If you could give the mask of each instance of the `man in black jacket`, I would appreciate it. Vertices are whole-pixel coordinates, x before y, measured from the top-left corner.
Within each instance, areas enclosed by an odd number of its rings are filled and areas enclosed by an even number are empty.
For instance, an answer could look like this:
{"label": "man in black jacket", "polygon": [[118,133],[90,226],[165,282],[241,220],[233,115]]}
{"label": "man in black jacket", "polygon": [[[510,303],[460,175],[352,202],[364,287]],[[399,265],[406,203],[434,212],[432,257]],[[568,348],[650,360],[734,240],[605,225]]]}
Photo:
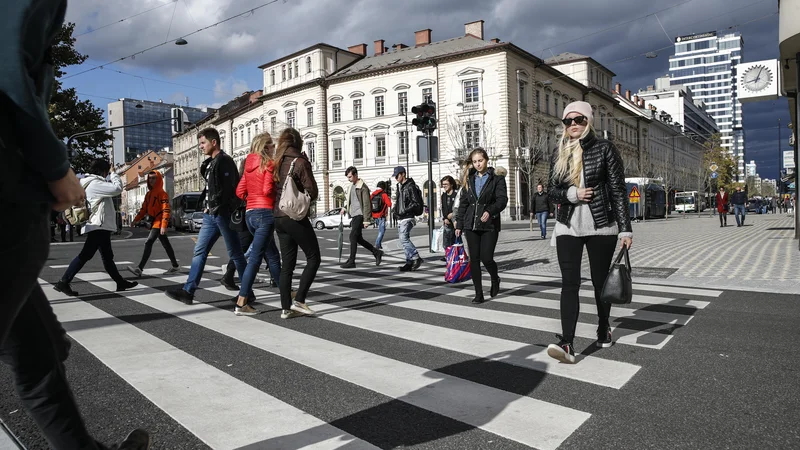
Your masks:
{"label": "man in black jacket", "polygon": [[188,280],[183,288],[166,291],[166,295],[185,304],[192,304],[194,293],[201,279],[209,252],[219,237],[223,236],[230,260],[234,261],[240,280],[242,278],[246,265],[238,234],[229,227],[231,215],[239,203],[235,193],[239,178],[239,171],[233,159],[219,148],[220,136],[215,128],[207,128],[198,133],[199,147],[208,158],[202,164],[201,173],[207,184],[199,200],[204,206],[203,224],[197,239]]}
{"label": "man in black jacket", "polygon": [[399,239],[403,246],[406,258],[406,264],[399,268],[400,271],[416,271],[424,261],[419,255],[417,249],[410,239],[410,234],[412,229],[416,223],[416,216],[422,214],[423,204],[420,191],[412,178],[406,178],[405,168],[401,166],[397,166],[394,170],[393,175],[397,182],[396,214],[398,218],[398,229]]}
{"label": "man in black jacket", "polygon": [[731,197],[731,203],[734,207],[735,216],[737,223],[737,227],[743,226],[745,221],[747,197],[745,192],[743,192],[741,187],[737,185],[736,190]]}
{"label": "man in black jacket", "polygon": [[549,199],[549,195],[543,190],[543,186],[541,183],[537,185],[537,191],[533,196],[531,204],[531,218],[532,220],[535,213],[540,229],[542,239],[546,239],[546,225],[550,210]]}

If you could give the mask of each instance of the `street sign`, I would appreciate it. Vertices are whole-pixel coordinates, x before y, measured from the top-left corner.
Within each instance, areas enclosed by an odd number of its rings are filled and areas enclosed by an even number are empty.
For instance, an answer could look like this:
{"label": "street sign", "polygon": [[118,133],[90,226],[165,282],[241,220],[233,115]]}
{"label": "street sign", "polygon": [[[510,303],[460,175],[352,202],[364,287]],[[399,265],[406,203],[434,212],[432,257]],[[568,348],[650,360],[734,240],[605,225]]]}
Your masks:
{"label": "street sign", "polygon": [[640,198],[640,194],[638,188],[635,186],[633,186],[629,195],[629,202],[632,203],[639,203]]}
{"label": "street sign", "polygon": [[794,152],[791,150],[787,151],[783,151],[783,167],[788,169],[789,168],[793,168],[795,167],[794,158]]}
{"label": "street sign", "polygon": [[712,172],[716,172],[718,168],[718,165],[714,163],[713,162],[709,168],[709,170]]}
{"label": "street sign", "polygon": [[713,180],[714,179],[718,178],[718,173],[716,172],[712,172],[710,176]]}

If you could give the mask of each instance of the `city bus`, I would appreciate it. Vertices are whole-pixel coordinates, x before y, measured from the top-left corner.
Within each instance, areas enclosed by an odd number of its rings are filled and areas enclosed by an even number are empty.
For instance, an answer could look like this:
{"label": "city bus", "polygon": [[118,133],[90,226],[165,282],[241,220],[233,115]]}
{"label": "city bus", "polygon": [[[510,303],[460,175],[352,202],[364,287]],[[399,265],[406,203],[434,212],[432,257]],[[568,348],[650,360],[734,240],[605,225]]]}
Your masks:
{"label": "city bus", "polygon": [[676,192],[675,197],[675,212],[703,212],[706,207],[706,197],[704,194],[697,191],[685,191],[681,192]]}
{"label": "city bus", "polygon": [[175,196],[172,201],[171,216],[170,221],[173,228],[180,231],[190,228],[190,223],[192,219],[192,213],[196,212],[200,207],[198,203],[202,192],[190,192],[188,193],[180,194]]}
{"label": "city bus", "polygon": [[640,194],[639,203],[629,202],[630,217],[633,219],[639,219],[662,218],[666,216],[666,194],[664,189],[659,180],[647,178],[625,178],[626,190],[630,194],[635,186]]}

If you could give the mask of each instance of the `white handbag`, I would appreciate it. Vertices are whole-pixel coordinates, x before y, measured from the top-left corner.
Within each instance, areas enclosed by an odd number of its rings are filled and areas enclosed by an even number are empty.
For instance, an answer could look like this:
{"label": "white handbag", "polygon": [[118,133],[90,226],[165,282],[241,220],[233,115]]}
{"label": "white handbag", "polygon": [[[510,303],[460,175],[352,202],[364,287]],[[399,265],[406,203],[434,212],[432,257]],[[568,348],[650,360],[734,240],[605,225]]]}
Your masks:
{"label": "white handbag", "polygon": [[292,162],[282,188],[281,197],[278,207],[283,212],[292,219],[298,221],[305,219],[308,215],[311,203],[311,198],[307,191],[302,193],[297,186],[293,177],[293,170],[297,157]]}

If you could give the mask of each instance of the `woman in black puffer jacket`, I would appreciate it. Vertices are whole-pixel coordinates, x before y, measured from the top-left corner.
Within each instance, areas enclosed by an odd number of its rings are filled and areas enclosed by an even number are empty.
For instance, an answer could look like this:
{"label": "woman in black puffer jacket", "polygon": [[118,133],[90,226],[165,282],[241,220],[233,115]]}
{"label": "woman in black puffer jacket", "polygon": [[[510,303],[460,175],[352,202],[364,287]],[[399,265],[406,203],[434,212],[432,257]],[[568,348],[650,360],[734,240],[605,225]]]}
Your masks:
{"label": "woman in black puffer jacket", "polygon": [[597,138],[591,124],[593,118],[591,104],[581,101],[568,104],[563,113],[564,130],[559,145],[552,158],[550,168],[549,195],[552,202],[559,205],[554,236],[559,264],[562,274],[561,311],[562,335],[557,335],[559,343],[548,346],[548,355],[565,363],[575,363],[573,343],[579,312],[579,292],[581,280],[581,262],[584,244],[589,257],[591,277],[594,288],[599,321],[596,346],[609,348],[612,344],[611,328],[609,323],[610,305],[598,300],[606,279],[618,241],[621,246],[631,247],[632,236],[622,158],[611,141]]}
{"label": "woman in black puffer jacket", "polygon": [[493,168],[488,167],[489,157],[483,148],[476,148],[470,154],[469,159],[473,164],[467,175],[456,214],[456,236],[461,236],[462,230],[466,237],[470,260],[470,269],[476,295],[472,302],[477,304],[484,302],[480,267],[481,261],[491,275],[491,284],[490,297],[498,295],[500,282],[497,265],[493,258],[501,225],[500,214],[506,207],[508,201],[505,177],[496,174]]}

